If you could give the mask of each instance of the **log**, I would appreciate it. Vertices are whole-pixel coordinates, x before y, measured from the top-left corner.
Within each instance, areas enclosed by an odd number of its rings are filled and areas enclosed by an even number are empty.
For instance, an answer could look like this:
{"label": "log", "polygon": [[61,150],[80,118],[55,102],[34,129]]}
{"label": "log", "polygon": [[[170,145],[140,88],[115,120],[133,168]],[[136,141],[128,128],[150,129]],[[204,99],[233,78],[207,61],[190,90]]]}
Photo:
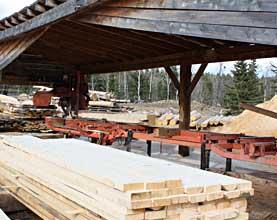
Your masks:
{"label": "log", "polygon": [[191,122],[197,121],[197,120],[201,118],[201,114],[195,110],[190,113],[191,117]]}
{"label": "log", "polygon": [[114,102],[106,101],[90,101],[89,104],[90,106],[94,106],[107,107],[114,107],[115,105],[115,103]]}

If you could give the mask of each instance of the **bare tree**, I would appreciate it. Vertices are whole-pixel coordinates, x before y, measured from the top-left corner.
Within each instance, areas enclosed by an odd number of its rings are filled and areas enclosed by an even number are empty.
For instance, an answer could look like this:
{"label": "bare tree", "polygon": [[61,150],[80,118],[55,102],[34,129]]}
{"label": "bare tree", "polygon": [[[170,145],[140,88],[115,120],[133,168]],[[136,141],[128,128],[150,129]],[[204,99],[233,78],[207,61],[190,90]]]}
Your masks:
{"label": "bare tree", "polygon": [[148,96],[149,101],[152,101],[152,89],[153,75],[153,71],[150,71],[150,75],[149,86],[149,98]]}
{"label": "bare tree", "polygon": [[137,86],[138,84],[137,91],[138,102],[141,101],[141,95],[140,97],[141,87],[141,71],[138,71],[138,81]]}

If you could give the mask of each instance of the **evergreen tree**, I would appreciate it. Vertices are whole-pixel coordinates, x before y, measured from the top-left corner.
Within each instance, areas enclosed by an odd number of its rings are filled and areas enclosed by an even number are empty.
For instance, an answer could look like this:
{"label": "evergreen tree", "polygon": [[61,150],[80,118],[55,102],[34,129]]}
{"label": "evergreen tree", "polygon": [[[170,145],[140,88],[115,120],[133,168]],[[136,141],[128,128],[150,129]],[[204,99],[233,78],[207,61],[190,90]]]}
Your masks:
{"label": "evergreen tree", "polygon": [[259,81],[257,74],[257,67],[256,62],[254,59],[249,65],[244,61],[239,61],[235,63],[234,68],[232,72],[233,77],[233,81],[231,84],[225,85],[226,93],[224,99],[224,106],[230,110],[230,114],[239,114],[242,110],[239,106],[241,102],[250,104],[255,105],[262,101],[262,96],[261,89]]}

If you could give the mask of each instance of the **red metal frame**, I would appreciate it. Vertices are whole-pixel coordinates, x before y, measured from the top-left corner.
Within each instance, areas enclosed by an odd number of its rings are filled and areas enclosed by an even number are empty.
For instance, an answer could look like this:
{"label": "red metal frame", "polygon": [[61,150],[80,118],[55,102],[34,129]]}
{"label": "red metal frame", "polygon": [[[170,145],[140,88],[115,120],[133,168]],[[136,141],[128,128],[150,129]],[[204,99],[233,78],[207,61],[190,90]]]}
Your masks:
{"label": "red metal frame", "polygon": [[177,130],[174,135],[170,136],[162,137],[156,135],[159,128],[151,127],[144,125],[132,124],[116,123],[98,120],[84,119],[65,119],[48,117],[46,119],[46,123],[50,129],[59,132],[72,136],[83,136],[95,139],[101,139],[100,145],[101,144],[111,145],[117,138],[128,138],[128,131],[133,131],[133,138],[148,141],[152,141],[169,144],[193,147],[202,149],[204,146],[204,151],[211,151],[225,158],[260,163],[277,166],[277,148],[276,139],[273,137],[256,137],[246,136],[242,134],[224,134],[208,132]]}

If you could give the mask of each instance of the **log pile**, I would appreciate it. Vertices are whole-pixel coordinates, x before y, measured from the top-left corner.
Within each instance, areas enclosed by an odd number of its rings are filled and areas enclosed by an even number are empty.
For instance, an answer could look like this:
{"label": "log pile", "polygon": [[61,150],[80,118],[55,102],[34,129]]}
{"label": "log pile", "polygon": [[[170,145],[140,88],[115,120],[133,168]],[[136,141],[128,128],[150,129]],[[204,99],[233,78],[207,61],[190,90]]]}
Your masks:
{"label": "log pile", "polygon": [[121,100],[115,99],[115,98],[114,94],[109,92],[95,91],[89,91],[90,100],[89,105],[89,110],[95,112],[126,112],[130,110],[132,110],[131,109],[125,106],[120,106],[119,103],[128,103],[131,101],[129,100]]}
{"label": "log pile", "polygon": [[54,219],[69,220],[73,219],[80,220],[98,220],[102,219],[113,220],[154,220],[158,219],[179,220],[192,220],[196,219],[213,220],[244,220],[248,219],[246,196],[252,195],[253,191],[251,182],[179,165],[173,163],[147,157],[72,139],[43,140],[28,136],[14,137],[9,136],[0,141],[0,184],[12,193],[15,197],[45,220]]}
{"label": "log pile", "polygon": [[[190,128],[193,129],[201,130],[202,129],[206,129],[210,127],[221,126],[228,122],[232,120],[233,116],[224,116],[220,115],[212,116],[202,116],[199,112],[195,111],[191,111],[191,119]],[[169,112],[170,113],[165,113],[159,116],[155,115],[148,115],[148,119],[149,125],[153,126],[172,127],[178,127],[179,123],[179,116],[180,115]]]}

